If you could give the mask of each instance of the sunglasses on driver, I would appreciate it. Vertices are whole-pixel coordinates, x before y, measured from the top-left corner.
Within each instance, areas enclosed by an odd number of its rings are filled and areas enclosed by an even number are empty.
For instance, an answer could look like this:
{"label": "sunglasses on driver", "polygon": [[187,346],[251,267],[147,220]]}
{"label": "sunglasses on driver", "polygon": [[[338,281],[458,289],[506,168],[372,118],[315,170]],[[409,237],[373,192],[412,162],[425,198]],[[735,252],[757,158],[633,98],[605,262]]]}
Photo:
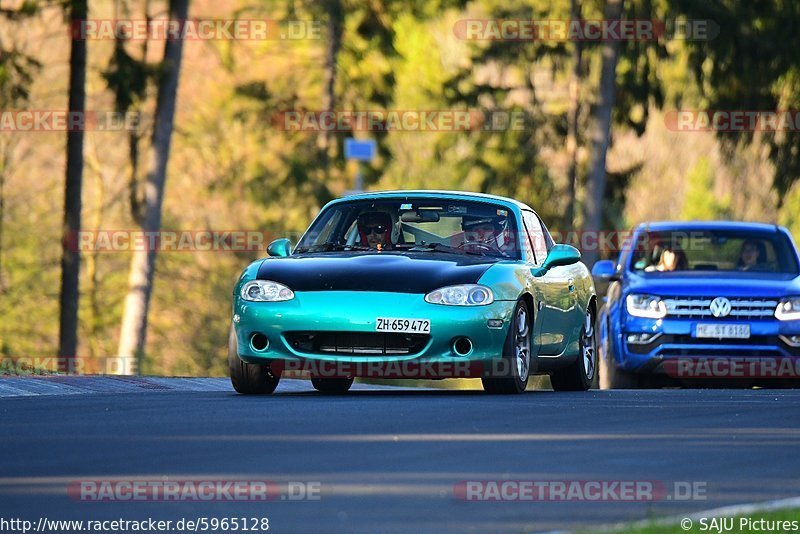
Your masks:
{"label": "sunglasses on driver", "polygon": [[368,225],[363,227],[365,235],[376,234],[380,235],[386,232],[386,225]]}

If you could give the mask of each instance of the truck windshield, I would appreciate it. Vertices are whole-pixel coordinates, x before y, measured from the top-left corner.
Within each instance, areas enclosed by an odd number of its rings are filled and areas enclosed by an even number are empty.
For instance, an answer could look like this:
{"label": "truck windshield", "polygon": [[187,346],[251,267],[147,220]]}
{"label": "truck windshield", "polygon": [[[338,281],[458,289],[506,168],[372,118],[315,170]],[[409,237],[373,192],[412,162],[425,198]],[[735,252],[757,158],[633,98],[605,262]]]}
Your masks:
{"label": "truck windshield", "polygon": [[730,271],[781,273],[798,274],[797,260],[792,243],[782,233],[735,230],[706,230],[672,231],[643,232],[638,237],[633,250],[630,265],[631,271],[645,273],[664,273],[686,271]]}

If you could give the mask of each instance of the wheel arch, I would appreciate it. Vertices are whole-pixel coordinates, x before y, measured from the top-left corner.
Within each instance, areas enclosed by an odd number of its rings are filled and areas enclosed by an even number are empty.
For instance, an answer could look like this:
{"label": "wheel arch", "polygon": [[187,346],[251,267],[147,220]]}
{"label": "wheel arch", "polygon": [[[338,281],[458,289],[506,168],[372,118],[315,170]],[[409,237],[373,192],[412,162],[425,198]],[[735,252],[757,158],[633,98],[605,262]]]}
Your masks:
{"label": "wheel arch", "polygon": [[587,306],[587,310],[591,310],[594,320],[596,321],[598,317],[598,313],[597,302],[598,300],[596,295],[592,294],[589,299]]}
{"label": "wheel arch", "polygon": [[524,291],[520,298],[522,300],[526,303],[529,309],[530,313],[530,325],[532,329],[534,325],[536,313],[537,311],[535,307],[535,300],[532,294]]}

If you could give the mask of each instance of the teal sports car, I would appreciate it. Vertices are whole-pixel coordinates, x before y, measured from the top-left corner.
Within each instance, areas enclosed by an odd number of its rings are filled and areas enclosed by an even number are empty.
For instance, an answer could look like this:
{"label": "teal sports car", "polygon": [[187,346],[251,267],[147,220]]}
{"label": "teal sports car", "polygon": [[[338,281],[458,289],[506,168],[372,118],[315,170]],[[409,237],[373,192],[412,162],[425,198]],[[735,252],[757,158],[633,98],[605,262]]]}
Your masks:
{"label": "teal sports car", "polygon": [[477,193],[425,191],[395,191],[356,194],[326,204],[293,249],[288,239],[275,240],[267,248],[268,257],[249,264],[234,287],[228,361],[233,387],[241,394],[273,393],[282,375],[297,370],[296,376],[308,376],[318,391],[335,394],[348,391],[355,377],[396,378],[481,378],[485,391],[493,393],[523,393],[532,374],[549,374],[554,390],[588,390],[596,376],[595,319],[598,305],[591,275],[574,247],[554,243],[545,225],[530,207],[513,199]]}

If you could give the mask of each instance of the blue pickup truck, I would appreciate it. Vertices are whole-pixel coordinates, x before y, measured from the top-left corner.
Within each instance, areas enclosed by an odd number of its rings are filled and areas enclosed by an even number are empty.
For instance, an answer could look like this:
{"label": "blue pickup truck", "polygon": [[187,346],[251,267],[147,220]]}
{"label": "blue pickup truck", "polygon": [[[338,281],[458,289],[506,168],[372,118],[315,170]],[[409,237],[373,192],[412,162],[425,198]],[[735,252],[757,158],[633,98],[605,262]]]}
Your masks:
{"label": "blue pickup truck", "polygon": [[601,388],[631,388],[700,382],[757,385],[800,385],[800,259],[791,235],[785,228],[769,224],[734,222],[657,222],[638,225],[624,245],[617,261],[603,260],[595,263],[592,273],[599,285],[609,284],[605,304],[598,316],[598,350]]}

